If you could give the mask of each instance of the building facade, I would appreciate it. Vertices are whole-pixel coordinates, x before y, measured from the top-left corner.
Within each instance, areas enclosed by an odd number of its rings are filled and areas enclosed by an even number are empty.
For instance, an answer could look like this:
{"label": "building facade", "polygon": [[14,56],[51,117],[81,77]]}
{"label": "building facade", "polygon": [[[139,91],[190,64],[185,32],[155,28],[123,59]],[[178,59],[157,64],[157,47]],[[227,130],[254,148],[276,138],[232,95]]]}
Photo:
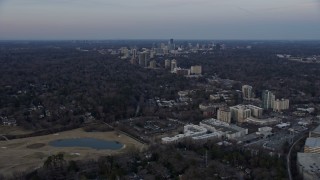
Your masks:
{"label": "building facade", "polygon": [[266,90],[262,92],[262,105],[263,109],[272,109],[274,104],[275,99],[275,95],[270,91]]}
{"label": "building facade", "polygon": [[248,119],[246,118],[251,117],[251,110],[248,106],[244,105],[239,105],[231,107],[230,106],[231,115],[232,119],[237,122],[241,123],[245,122],[245,119]]}
{"label": "building facade", "polygon": [[217,119],[219,120],[230,124],[231,122],[231,112],[229,108],[219,108],[219,110],[217,112]]}
{"label": "building facade", "polygon": [[252,98],[252,86],[247,85],[243,85],[242,88],[242,94],[244,99],[249,100]]}
{"label": "building facade", "polygon": [[274,101],[273,110],[279,112],[283,110],[285,110],[289,109],[289,99],[282,99],[280,100],[278,99]]}
{"label": "building facade", "polygon": [[177,62],[174,58],[171,62],[171,71],[174,71],[175,68],[177,68]]}
{"label": "building facade", "polygon": [[202,66],[196,65],[198,66],[191,66],[190,70],[191,68],[191,74],[200,75],[202,74]]}
{"label": "building facade", "polygon": [[171,60],[167,59],[165,61],[165,69],[170,69],[171,67]]}

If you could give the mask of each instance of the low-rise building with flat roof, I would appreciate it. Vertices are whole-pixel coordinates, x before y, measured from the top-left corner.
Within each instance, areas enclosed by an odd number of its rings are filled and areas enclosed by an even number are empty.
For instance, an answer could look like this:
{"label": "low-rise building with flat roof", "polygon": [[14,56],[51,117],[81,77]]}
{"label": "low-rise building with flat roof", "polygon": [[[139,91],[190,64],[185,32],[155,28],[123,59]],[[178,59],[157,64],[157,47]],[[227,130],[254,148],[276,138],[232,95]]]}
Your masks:
{"label": "low-rise building with flat roof", "polygon": [[309,132],[309,137],[319,137],[320,139],[320,124],[319,126],[314,129],[314,130]]}
{"label": "low-rise building with flat roof", "polygon": [[238,137],[241,137],[247,134],[248,134],[248,129],[242,128],[238,126],[224,122],[220,121],[216,119],[210,118],[212,119],[207,119],[200,122],[200,126],[204,127],[210,131],[213,132],[219,132],[223,134],[223,135],[221,136],[226,137],[229,139],[234,139]]}
{"label": "low-rise building with flat roof", "polygon": [[250,117],[245,120],[248,123],[258,125],[271,125],[276,124],[282,121],[281,120],[281,119],[274,117],[276,118],[257,119],[259,118]]}
{"label": "low-rise building with flat roof", "polygon": [[309,137],[309,139],[308,137],[305,143],[304,152],[307,153],[319,153],[320,155],[320,138]]}
{"label": "low-rise building with flat roof", "polygon": [[297,155],[297,168],[299,172],[303,177],[304,180],[313,180],[320,179],[320,154],[312,153],[302,153],[298,152]]}

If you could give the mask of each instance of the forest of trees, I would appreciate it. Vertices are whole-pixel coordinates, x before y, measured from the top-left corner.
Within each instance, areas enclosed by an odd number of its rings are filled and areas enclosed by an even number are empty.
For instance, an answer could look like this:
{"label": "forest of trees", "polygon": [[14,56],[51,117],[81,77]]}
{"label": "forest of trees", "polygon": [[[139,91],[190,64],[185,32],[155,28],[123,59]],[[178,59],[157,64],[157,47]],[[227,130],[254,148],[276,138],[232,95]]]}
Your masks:
{"label": "forest of trees", "polygon": [[167,146],[151,146],[146,152],[142,153],[133,150],[129,153],[113,156],[109,156],[101,157],[97,160],[73,161],[69,161],[64,160],[64,154],[59,154],[48,157],[41,168],[30,173],[15,173],[12,178],[20,179],[70,179],[129,179],[142,177],[148,179],[177,179],[181,177],[184,179],[218,179],[225,178],[230,179],[242,177],[244,179],[259,179],[263,180],[286,179],[287,177],[285,162],[283,157],[273,156],[260,152],[258,153],[253,152],[233,146],[217,146],[215,142],[208,142],[204,144],[194,143],[188,140],[178,144]]}
{"label": "forest of trees", "polygon": [[164,96],[174,97],[177,91],[185,88],[188,83],[185,78],[176,76],[163,70],[155,71],[131,65],[127,61],[119,60],[116,56],[106,55],[101,55],[94,51],[90,52],[84,52],[69,48],[35,47],[27,48],[1,48],[0,53],[0,116],[17,119],[17,124],[26,128],[35,130],[44,129],[51,127],[80,126],[86,119],[85,115],[88,111],[96,119],[110,122],[117,120],[134,116],[138,104],[143,103],[145,99]]}

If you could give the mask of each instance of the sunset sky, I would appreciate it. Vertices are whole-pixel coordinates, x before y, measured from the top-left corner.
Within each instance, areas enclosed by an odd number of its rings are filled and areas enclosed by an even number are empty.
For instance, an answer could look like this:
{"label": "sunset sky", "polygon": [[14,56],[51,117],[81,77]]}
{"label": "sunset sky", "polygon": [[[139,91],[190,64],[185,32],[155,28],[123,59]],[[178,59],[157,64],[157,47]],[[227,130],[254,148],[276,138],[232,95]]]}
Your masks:
{"label": "sunset sky", "polygon": [[92,39],[166,39],[170,38],[179,39],[265,39],[269,40],[278,39],[298,40],[303,39],[320,39],[320,0],[206,0],[0,0],[0,40],[47,40]]}

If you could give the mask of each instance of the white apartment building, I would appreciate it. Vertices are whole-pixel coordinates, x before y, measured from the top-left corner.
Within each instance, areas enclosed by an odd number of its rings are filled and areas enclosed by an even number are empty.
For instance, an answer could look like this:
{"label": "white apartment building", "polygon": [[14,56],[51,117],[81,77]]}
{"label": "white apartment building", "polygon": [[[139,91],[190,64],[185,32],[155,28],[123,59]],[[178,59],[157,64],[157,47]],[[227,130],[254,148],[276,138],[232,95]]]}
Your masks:
{"label": "white apartment building", "polygon": [[289,109],[289,99],[282,99],[280,100],[278,99],[274,101],[273,108],[274,111],[280,112],[280,111]]}

